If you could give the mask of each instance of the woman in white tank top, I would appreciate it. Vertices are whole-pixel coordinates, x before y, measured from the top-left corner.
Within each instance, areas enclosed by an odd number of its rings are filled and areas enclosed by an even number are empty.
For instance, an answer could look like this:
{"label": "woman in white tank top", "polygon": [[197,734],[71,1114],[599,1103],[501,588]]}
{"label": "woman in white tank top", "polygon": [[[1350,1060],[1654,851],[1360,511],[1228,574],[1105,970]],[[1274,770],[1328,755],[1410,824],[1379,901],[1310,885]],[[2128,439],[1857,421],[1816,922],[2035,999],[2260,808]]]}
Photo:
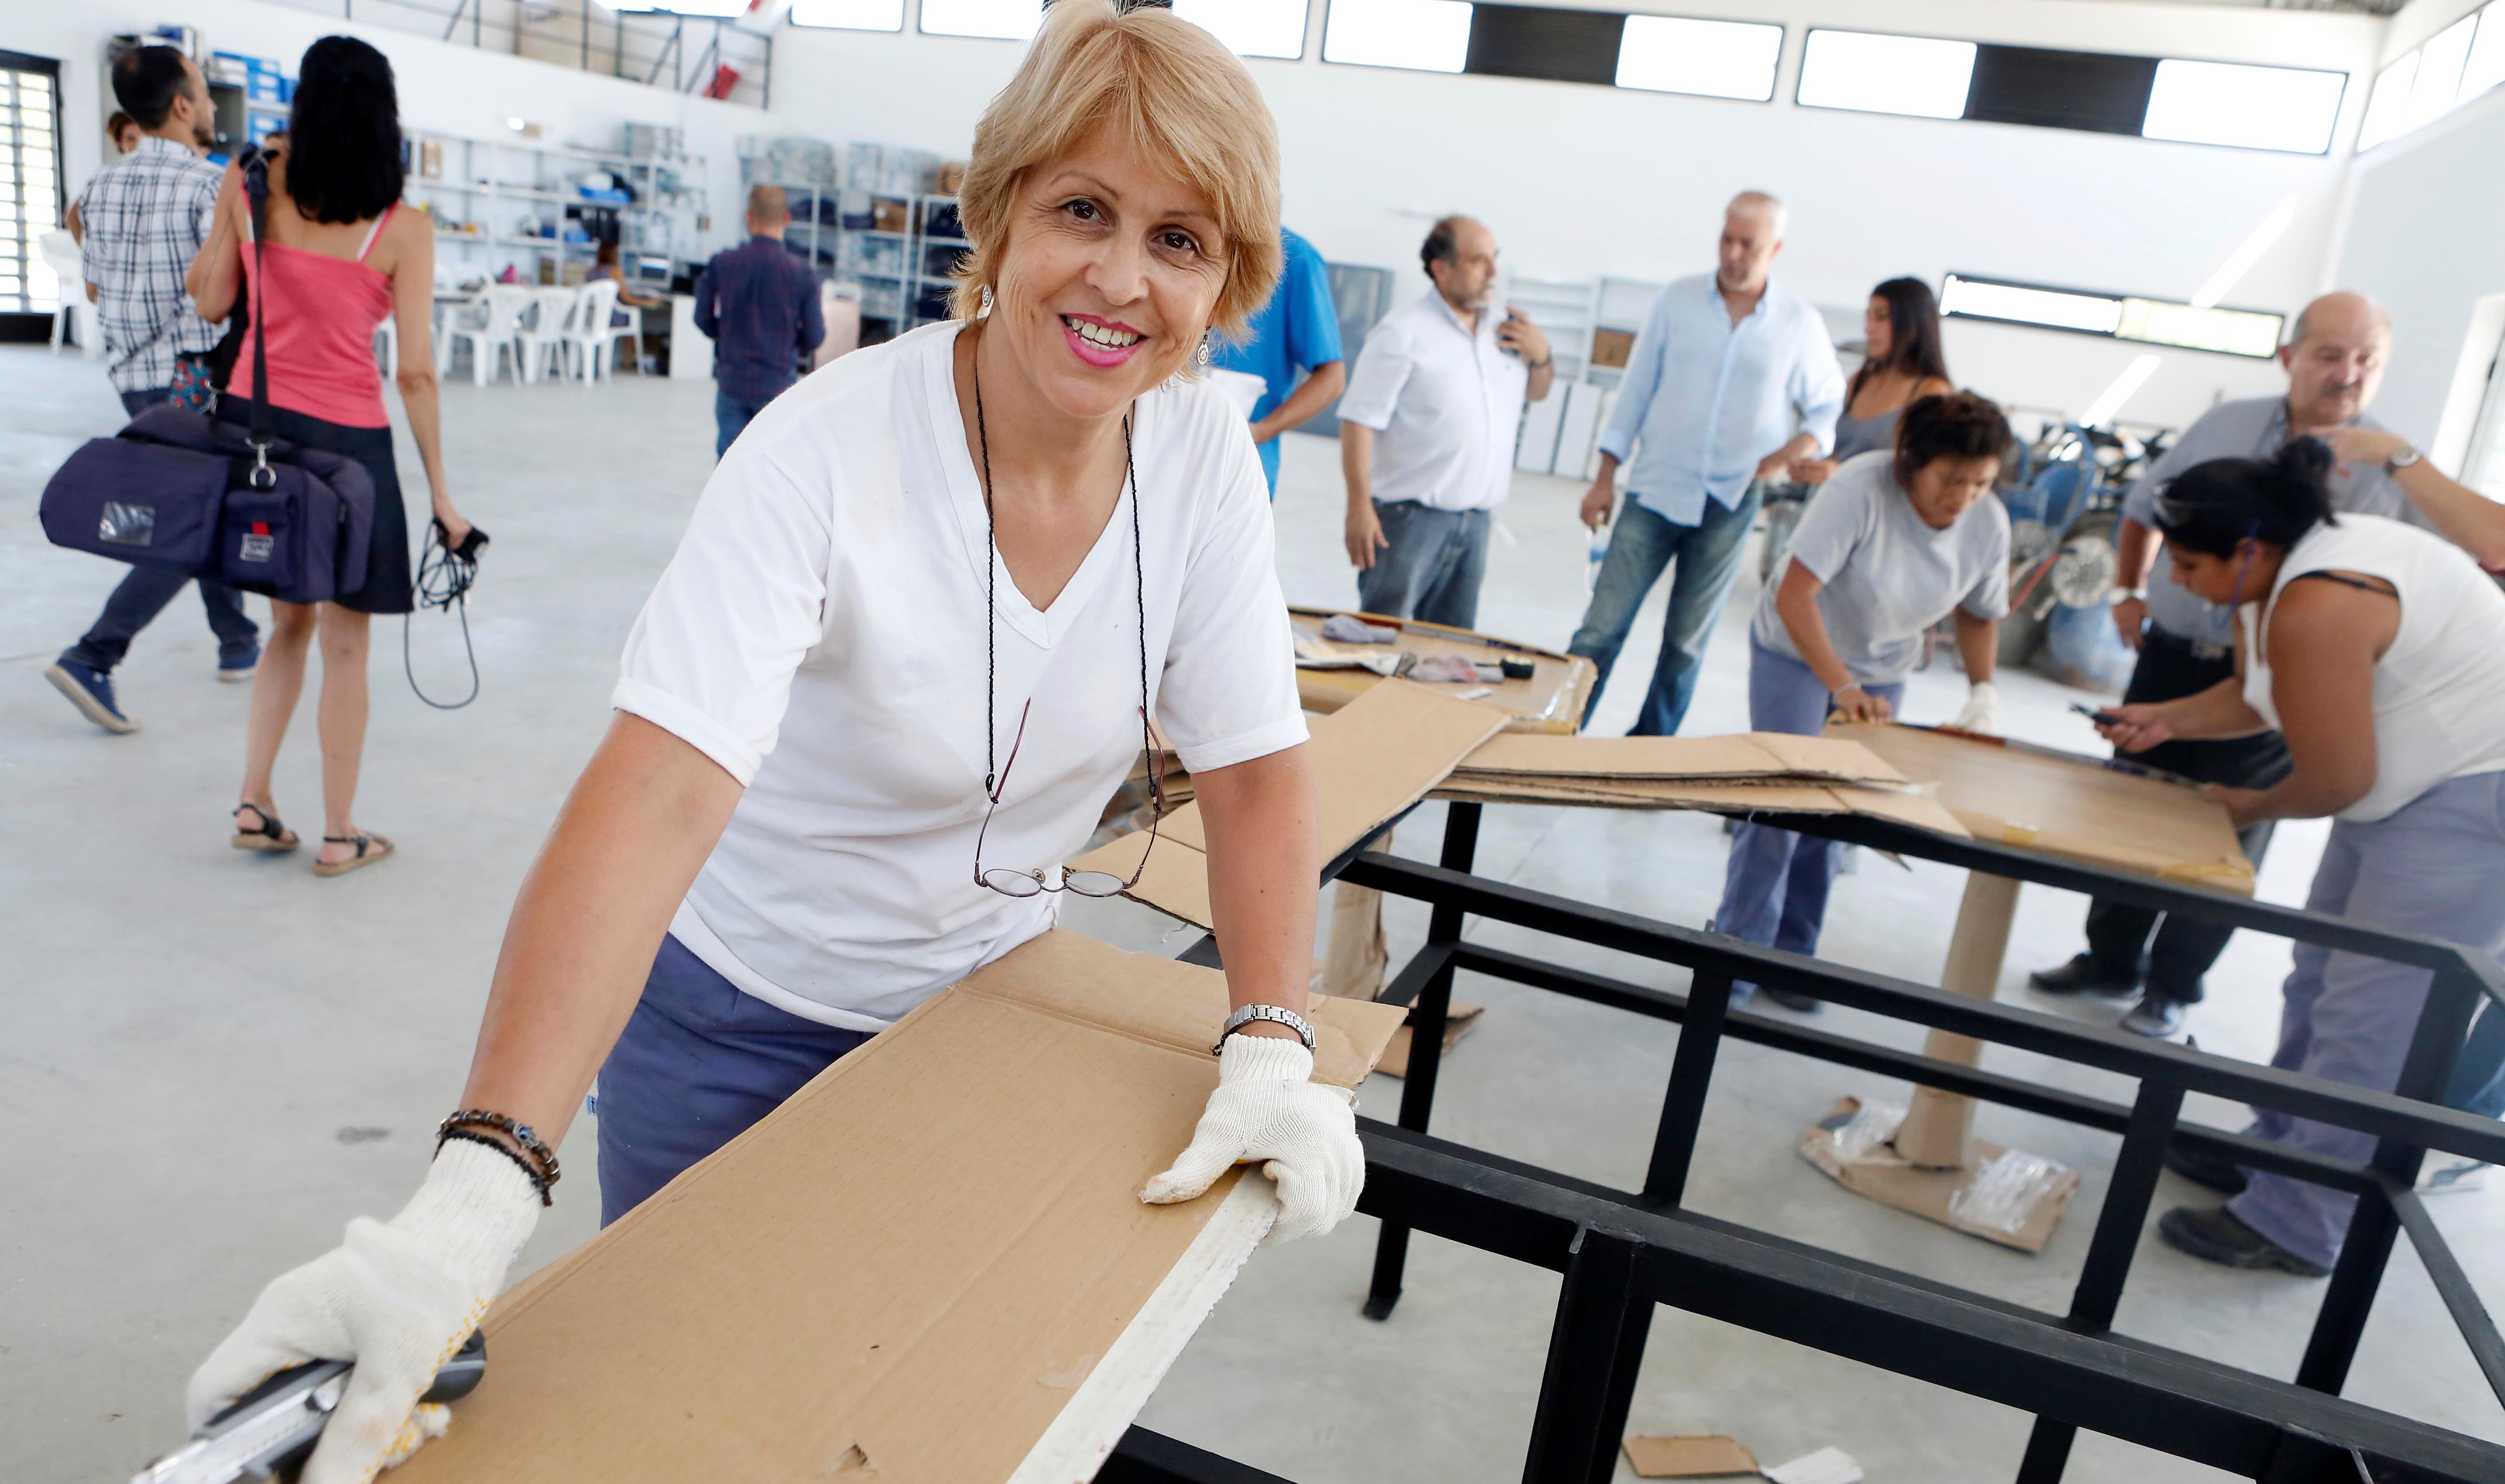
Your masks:
{"label": "woman in white tank top", "polygon": [[[2161,495],[2156,514],[2177,581],[2199,596],[2239,610],[2238,676],[2205,692],[2166,703],[2124,705],[2106,734],[2130,752],[2171,738],[2215,738],[2283,731],[2295,766],[2285,781],[2266,790],[2212,788],[2240,827],[2267,819],[2333,816],[2336,822],[2309,898],[2308,909],[2455,941],[2497,955],[2505,943],[2505,593],[2462,551],[2436,536],[2383,517],[2332,514],[2324,482],[2332,455],[2318,441],[2299,440],[2273,460],[2220,459],[2185,471]],[[2300,945],[2287,982],[2277,1067],[2378,1090],[2393,1090],[2426,998],[2428,971]],[[2216,1162],[2181,1172],[2235,1197],[2224,1209],[2175,1208],[2160,1222],[2170,1245],[2211,1261],[2321,1276],[2337,1257],[2355,1198],[2322,1186]],[[2265,1113],[2251,1133],[2345,1159],[2365,1160],[2375,1141],[2353,1130]]]}

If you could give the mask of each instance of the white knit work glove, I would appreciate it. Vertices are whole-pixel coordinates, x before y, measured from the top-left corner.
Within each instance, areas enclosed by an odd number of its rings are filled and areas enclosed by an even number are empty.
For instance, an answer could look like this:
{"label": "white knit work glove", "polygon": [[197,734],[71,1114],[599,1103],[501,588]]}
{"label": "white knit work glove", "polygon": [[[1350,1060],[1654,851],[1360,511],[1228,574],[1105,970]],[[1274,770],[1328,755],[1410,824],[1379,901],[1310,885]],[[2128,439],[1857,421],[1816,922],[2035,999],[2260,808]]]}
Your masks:
{"label": "white knit work glove", "polygon": [[540,1214],[539,1194],[512,1158],[477,1144],[456,1140],[444,1144],[413,1200],[389,1223],[359,1217],[348,1224],[342,1246],[274,1280],[262,1291],[241,1324],[193,1375],[186,1392],[187,1417],[195,1430],[233,1398],[278,1371],[318,1359],[354,1361],[347,1388],[301,1477],[301,1484],[364,1484],[445,1430],[449,1414],[443,1406],[417,1404],[439,1369],[476,1328]]}
{"label": "white knit work glove", "polygon": [[1978,732],[1995,736],[2000,735],[2003,724],[1996,687],[1993,682],[1983,681],[1972,684],[1964,707],[1951,724],[1958,729]]}
{"label": "white knit work glove", "polygon": [[1264,1242],[1275,1243],[1326,1233],[1353,1212],[1363,1183],[1364,1155],[1355,1128],[1354,1092],[1311,1081],[1314,1054],[1293,1039],[1235,1035],[1227,1037],[1219,1057],[1219,1083],[1211,1096],[1190,1143],[1169,1170],[1152,1178],[1140,1194],[1144,1203],[1166,1204],[1198,1198],[1227,1169],[1239,1162],[1259,1161],[1277,1187],[1280,1212]]}

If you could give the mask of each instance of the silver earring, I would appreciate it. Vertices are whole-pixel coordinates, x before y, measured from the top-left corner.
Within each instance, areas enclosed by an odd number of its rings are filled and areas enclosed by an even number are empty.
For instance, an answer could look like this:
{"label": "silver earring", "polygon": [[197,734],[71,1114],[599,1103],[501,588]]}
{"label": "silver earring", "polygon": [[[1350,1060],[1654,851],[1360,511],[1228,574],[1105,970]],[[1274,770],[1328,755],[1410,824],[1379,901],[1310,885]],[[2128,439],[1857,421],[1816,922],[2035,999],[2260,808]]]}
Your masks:
{"label": "silver earring", "polygon": [[1198,344],[1194,356],[1195,369],[1205,371],[1211,365],[1214,355],[1213,339],[1211,335],[1205,334]]}
{"label": "silver earring", "polygon": [[980,291],[980,303],[978,313],[978,317],[988,316],[992,310],[994,301],[993,289],[988,285],[983,285]]}

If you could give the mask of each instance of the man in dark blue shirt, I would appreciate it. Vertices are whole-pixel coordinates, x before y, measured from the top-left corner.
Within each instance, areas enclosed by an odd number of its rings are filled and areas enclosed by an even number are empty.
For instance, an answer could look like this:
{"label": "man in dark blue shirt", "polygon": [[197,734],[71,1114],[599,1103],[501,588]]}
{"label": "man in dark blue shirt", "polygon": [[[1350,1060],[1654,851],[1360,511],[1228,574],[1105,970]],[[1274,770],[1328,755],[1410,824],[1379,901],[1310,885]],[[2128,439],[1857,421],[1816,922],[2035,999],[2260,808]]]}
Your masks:
{"label": "man in dark blue shirt", "polygon": [[696,283],[694,317],[697,328],[716,342],[718,458],[765,405],[794,382],[799,359],[819,346],[826,334],[814,267],[787,251],[783,239],[791,216],[786,194],[778,187],[759,184],[750,194],[745,223],[752,234],[746,243],[714,256]]}

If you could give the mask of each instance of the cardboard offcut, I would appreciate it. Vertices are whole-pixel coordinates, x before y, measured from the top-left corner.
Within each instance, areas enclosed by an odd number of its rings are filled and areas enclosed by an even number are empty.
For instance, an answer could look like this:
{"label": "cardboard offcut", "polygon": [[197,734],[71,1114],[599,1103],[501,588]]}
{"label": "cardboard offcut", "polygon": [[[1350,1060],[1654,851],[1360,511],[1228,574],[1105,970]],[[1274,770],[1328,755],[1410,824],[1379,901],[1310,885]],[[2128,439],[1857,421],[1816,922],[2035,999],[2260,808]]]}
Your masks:
{"label": "cardboard offcut", "polygon": [[[1290,607],[1289,615],[1300,651],[1335,651],[1351,656],[1369,651],[1394,656],[1406,651],[1422,659],[1450,654],[1483,661],[1508,657],[1532,660],[1535,671],[1530,679],[1484,682],[1489,693],[1469,703],[1499,712],[1512,731],[1571,734],[1577,727],[1599,673],[1591,660],[1469,630],[1346,610]],[[1334,713],[1381,681],[1371,670],[1354,666],[1320,668],[1300,666],[1297,675],[1303,707],[1317,713]],[[1333,646],[1320,638],[1321,624],[1339,612],[1349,612],[1370,623],[1399,629],[1399,640],[1386,646]],[[1451,693],[1479,687],[1455,685]]]}
{"label": "cardboard offcut", "polygon": [[2042,1252],[2081,1182],[2076,1170],[1979,1139],[1969,1143],[1965,1169],[1929,1169],[1914,1166],[1877,1130],[1855,1125],[1867,1111],[1888,1124],[1903,1111],[1870,1108],[1849,1096],[1804,1136],[1799,1148],[1804,1158],[1852,1191],[1969,1234],[2030,1254]]}
{"label": "cardboard offcut", "polygon": [[[1485,1007],[1454,1002],[1448,1006],[1445,1033],[1441,1039],[1443,1051],[1449,1053],[1463,1038],[1478,1027],[1484,1015]],[[1413,1040],[1413,1025],[1405,1020],[1394,1034],[1375,1069],[1384,1075],[1406,1078]]]}
{"label": "cardboard offcut", "polygon": [[1635,1435],[1624,1438],[1622,1445],[1632,1467],[1641,1478],[1684,1478],[1758,1475],[1761,1467],[1750,1449],[1727,1435]]}
{"label": "cardboard offcut", "polygon": [[1625,781],[1743,782],[1778,777],[1805,782],[1868,786],[1906,785],[1908,777],[1858,742],[1781,733],[1677,737],[1509,735],[1493,738],[1462,761],[1459,773]]}
{"label": "cardboard offcut", "polygon": [[[1144,1206],[1136,1192],[1185,1146],[1216,1078],[1214,1042],[1227,1007],[1222,974],[1055,931],[1009,952],[834,1064],[773,1113],[580,1249],[513,1288],[485,1320],[493,1365],[449,1431],[394,1472],[394,1483],[682,1484],[694,1479],[831,1478],[896,1484],[1073,1484],[1090,1478],[1265,1229],[1274,1209],[1267,1180],[1239,1168],[1196,1202]],[[1365,1075],[1400,1018],[1396,1007],[1322,1000],[1309,1012],[1319,1035],[1316,1079],[1351,1087]]]}

